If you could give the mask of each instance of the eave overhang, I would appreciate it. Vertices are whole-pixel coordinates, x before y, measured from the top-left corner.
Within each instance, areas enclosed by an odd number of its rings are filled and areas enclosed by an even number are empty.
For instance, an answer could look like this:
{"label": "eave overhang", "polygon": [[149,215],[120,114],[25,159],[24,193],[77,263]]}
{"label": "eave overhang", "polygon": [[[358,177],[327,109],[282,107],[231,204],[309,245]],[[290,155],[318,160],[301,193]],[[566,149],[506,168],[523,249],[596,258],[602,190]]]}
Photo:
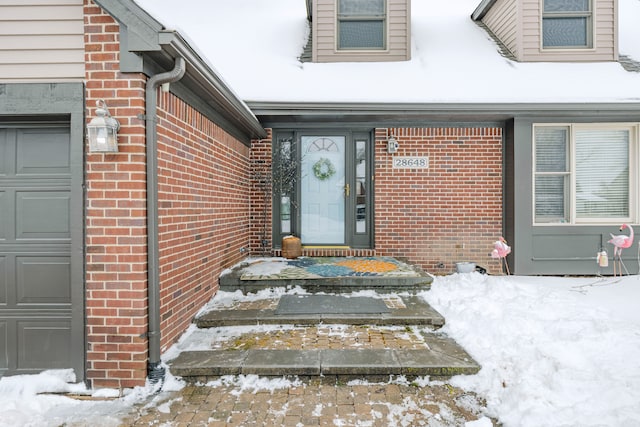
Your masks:
{"label": "eave overhang", "polygon": [[474,11],[471,16],[471,18],[475,21],[481,20],[491,8],[497,1],[498,0],[482,0],[481,2]]}
{"label": "eave overhang", "polygon": [[406,126],[411,127],[422,126],[426,123],[431,124],[462,123],[472,124],[501,123],[511,119],[524,117],[531,118],[552,118],[559,117],[569,120],[577,120],[585,118],[614,121],[640,121],[640,99],[627,102],[613,103],[385,103],[293,103],[247,102],[249,107],[259,119],[264,127],[297,126],[318,126],[332,123],[352,126],[365,125],[370,127],[387,126]]}
{"label": "eave overhang", "polygon": [[184,77],[178,82],[171,85],[172,91],[199,110],[206,116],[248,146],[251,139],[266,137],[266,132],[250,109],[235,93],[218,74],[177,31],[166,30],[163,26],[132,0],[94,0],[96,4],[118,21],[121,27],[121,72],[140,72],[150,75],[171,70],[177,56],[186,60],[186,71]]}

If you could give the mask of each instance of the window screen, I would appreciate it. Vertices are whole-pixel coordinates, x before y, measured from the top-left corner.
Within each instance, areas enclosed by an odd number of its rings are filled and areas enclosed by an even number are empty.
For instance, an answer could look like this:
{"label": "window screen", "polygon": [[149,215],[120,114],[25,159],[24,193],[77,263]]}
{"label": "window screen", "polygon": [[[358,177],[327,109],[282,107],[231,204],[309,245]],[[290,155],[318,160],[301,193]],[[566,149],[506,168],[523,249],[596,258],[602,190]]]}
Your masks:
{"label": "window screen", "polygon": [[385,40],[386,13],[385,8],[385,0],[339,0],[338,21],[338,49],[384,49],[386,45]]}
{"label": "window screen", "polygon": [[536,222],[564,222],[568,220],[567,209],[568,183],[569,179],[568,170],[568,151],[569,131],[567,127],[550,128],[540,128],[536,129],[535,150],[536,173],[535,182],[535,212]]}
{"label": "window screen", "polygon": [[631,166],[635,160],[632,154],[632,144],[636,144],[631,128],[597,128],[574,125],[572,126],[539,126],[535,127],[534,150],[534,195],[535,199],[534,214],[536,223],[570,223],[609,220],[621,221],[630,218],[633,213],[631,208],[636,201],[631,183]]}
{"label": "window screen", "polygon": [[590,0],[545,0],[542,21],[542,33],[543,47],[548,48],[575,47],[591,47],[592,29],[592,21],[591,4]]}
{"label": "window screen", "polygon": [[625,130],[577,130],[575,136],[576,200],[576,218],[625,218],[629,216],[629,132]]}

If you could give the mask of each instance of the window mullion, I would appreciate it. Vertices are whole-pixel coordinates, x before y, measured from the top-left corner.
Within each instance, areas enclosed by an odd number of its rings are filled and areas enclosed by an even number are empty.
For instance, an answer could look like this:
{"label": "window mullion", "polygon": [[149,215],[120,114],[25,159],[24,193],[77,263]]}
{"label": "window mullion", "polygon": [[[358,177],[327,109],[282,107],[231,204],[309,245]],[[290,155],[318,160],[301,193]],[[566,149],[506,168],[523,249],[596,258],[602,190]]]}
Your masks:
{"label": "window mullion", "polygon": [[577,216],[576,209],[576,176],[575,172],[576,168],[575,138],[574,125],[569,125],[569,139],[568,143],[569,167],[569,201],[569,217],[568,219],[570,224],[575,224]]}

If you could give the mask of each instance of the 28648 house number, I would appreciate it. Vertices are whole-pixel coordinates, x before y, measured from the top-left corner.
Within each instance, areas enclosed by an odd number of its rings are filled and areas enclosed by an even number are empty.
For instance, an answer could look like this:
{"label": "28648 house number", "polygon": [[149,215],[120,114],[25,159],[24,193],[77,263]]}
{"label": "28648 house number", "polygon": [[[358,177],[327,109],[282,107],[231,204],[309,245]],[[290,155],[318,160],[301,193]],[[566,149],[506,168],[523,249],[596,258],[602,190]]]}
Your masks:
{"label": "28648 house number", "polygon": [[394,156],[393,159],[393,168],[418,169],[427,169],[429,166],[429,158],[425,156],[424,157],[414,156]]}

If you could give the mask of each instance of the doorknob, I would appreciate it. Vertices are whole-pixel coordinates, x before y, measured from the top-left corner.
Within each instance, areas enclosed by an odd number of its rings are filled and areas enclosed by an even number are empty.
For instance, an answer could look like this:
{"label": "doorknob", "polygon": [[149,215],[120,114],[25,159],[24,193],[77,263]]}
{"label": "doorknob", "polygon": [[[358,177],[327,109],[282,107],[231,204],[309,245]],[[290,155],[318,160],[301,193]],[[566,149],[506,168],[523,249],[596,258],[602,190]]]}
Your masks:
{"label": "doorknob", "polygon": [[344,188],[345,196],[348,197],[349,197],[350,193],[350,185],[348,184],[346,184]]}

